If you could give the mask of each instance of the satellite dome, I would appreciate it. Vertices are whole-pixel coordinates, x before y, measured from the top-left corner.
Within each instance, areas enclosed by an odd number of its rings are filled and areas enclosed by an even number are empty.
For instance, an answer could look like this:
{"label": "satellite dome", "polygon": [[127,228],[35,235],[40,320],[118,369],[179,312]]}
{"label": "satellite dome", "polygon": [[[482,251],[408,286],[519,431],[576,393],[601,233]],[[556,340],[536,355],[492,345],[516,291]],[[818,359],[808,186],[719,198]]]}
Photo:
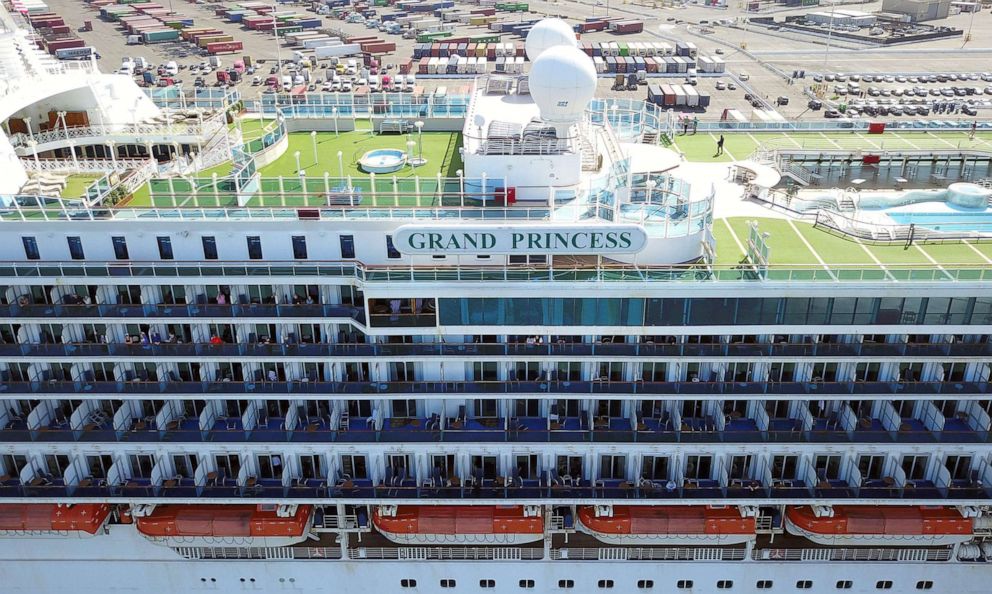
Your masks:
{"label": "satellite dome", "polygon": [[553,47],[562,45],[576,47],[577,41],[575,34],[570,26],[563,20],[556,18],[548,18],[540,21],[533,26],[526,37],[525,46],[527,58],[533,62],[547,50]]}
{"label": "satellite dome", "polygon": [[566,126],[581,120],[586,107],[595,94],[597,86],[597,74],[591,59],[576,47],[566,46],[557,46],[547,50],[533,63],[529,76],[529,86],[531,95],[540,109],[541,119],[547,123]]}

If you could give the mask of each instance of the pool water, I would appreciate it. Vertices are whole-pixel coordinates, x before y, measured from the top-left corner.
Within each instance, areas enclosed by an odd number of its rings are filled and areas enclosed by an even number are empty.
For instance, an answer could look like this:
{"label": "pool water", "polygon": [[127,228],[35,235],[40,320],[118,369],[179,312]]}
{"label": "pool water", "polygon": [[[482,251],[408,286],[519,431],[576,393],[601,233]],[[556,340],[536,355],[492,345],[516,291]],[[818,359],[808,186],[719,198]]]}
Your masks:
{"label": "pool water", "polygon": [[912,224],[929,229],[948,232],[952,231],[961,232],[970,231],[984,233],[992,233],[992,212],[966,213],[957,212],[937,213],[915,212],[888,212],[887,215],[895,224],[906,225]]}

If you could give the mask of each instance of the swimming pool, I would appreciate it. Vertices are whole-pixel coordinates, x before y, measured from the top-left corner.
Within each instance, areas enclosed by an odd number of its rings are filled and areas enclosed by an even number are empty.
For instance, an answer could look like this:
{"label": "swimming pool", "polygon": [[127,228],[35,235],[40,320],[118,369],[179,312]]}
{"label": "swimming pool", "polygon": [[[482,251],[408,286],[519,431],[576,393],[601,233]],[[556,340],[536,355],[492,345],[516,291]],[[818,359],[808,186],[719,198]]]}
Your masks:
{"label": "swimming pool", "polygon": [[967,232],[992,233],[992,211],[972,213],[953,212],[941,213],[911,212],[887,212],[887,216],[896,224],[905,225],[913,224],[917,226],[937,231],[952,232]]}

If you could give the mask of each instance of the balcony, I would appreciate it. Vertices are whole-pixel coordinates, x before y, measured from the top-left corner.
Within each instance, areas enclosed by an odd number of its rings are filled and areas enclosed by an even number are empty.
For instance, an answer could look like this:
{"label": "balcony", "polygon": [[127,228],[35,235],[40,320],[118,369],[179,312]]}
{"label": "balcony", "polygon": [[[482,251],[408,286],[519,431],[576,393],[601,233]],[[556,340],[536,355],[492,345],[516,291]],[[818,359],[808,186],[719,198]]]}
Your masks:
{"label": "balcony", "polygon": [[[141,345],[118,343],[18,344],[0,343],[0,357],[111,357],[133,358],[192,357],[321,357],[365,358],[380,357],[466,357],[493,356],[516,357],[606,357],[699,358],[707,360],[722,357],[738,359],[744,357],[860,357],[872,350],[872,358],[941,357],[992,357],[992,343],[905,344],[670,344],[604,343],[562,343],[540,344],[510,343],[410,343],[406,344],[330,343],[299,342],[290,344],[230,343],[218,345],[206,343],[166,343]],[[348,318],[363,324],[365,314],[361,309],[326,305],[263,305],[251,315],[266,318],[316,318],[327,317]],[[421,327],[434,325],[433,314],[405,315],[393,324],[388,322],[389,315],[379,316],[373,314],[373,327]],[[121,308],[152,308],[159,312],[151,317],[181,316],[175,312],[164,314],[161,306],[81,306],[87,310]],[[48,317],[62,315],[54,308],[75,308],[80,306],[28,306],[52,311],[48,313],[34,313],[29,317]],[[231,306],[196,306],[221,309],[227,313],[206,316],[236,319],[230,314]],[[185,309],[194,306],[169,306]],[[377,321],[379,317],[385,317],[387,321]]]}
{"label": "balcony", "polygon": [[363,308],[338,304],[260,304],[253,303],[220,305],[203,303],[198,304],[11,304],[0,306],[0,317],[49,319],[55,317],[69,321],[76,319],[103,319],[120,318],[124,320],[165,318],[172,322],[178,318],[221,318],[243,320],[247,318],[285,318],[289,319],[340,318],[365,323],[365,314]]}
{"label": "balcony", "polygon": [[211,476],[198,485],[191,479],[171,479],[155,485],[147,478],[128,479],[117,484],[85,479],[74,485],[66,485],[59,479],[44,478],[24,485],[17,479],[0,481],[0,498],[45,497],[65,499],[119,497],[135,499],[199,499],[203,500],[241,498],[292,500],[322,498],[377,500],[459,500],[463,499],[528,500],[588,500],[693,501],[708,501],[726,499],[728,504],[745,499],[784,499],[814,503],[853,501],[858,499],[931,500],[945,504],[951,501],[992,499],[989,487],[979,487],[967,491],[957,490],[944,491],[915,484],[889,487],[884,491],[853,487],[842,481],[822,481],[811,487],[799,480],[777,481],[771,486],[755,481],[732,481],[725,484],[715,479],[682,479],[678,482],[631,481],[620,479],[577,480],[566,482],[543,479],[506,479],[502,477],[463,480],[456,477],[441,481],[408,479],[376,482],[366,479],[342,478],[333,483],[321,478],[295,478],[287,485],[280,479],[249,479],[242,484],[230,477]]}
{"label": "balcony", "polygon": [[[726,396],[730,397],[767,396],[771,399],[816,399],[821,397],[863,399],[895,399],[913,396],[952,399],[963,396],[980,396],[989,393],[989,382],[926,382],[906,381],[808,382],[735,382],[557,381],[420,381],[400,382],[254,381],[232,382],[186,381],[93,381],[7,381],[0,384],[0,394],[71,394],[83,392],[96,394],[121,395],[167,394],[178,395],[217,394],[315,394],[442,395],[560,395],[564,397],[579,394],[657,397],[673,399]],[[344,348],[361,348],[369,345],[348,345]],[[315,345],[296,345],[302,350]],[[234,349],[248,345],[229,345]]]}

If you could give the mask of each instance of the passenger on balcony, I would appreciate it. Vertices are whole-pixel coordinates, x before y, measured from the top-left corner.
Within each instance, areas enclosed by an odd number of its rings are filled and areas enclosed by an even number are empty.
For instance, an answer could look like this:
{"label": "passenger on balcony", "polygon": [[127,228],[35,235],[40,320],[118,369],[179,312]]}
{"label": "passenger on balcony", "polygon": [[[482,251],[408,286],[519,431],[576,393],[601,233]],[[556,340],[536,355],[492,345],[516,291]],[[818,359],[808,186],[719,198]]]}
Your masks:
{"label": "passenger on balcony", "polygon": [[210,344],[213,345],[219,345],[223,344],[223,340],[217,335],[213,334],[210,339]]}
{"label": "passenger on balcony", "polygon": [[227,303],[227,299],[225,294],[223,293],[218,293],[216,300],[217,304],[220,305],[226,305]]}
{"label": "passenger on balcony", "polygon": [[153,331],[151,335],[151,340],[152,344],[157,345],[161,344],[161,338],[160,334],[156,331]]}
{"label": "passenger on balcony", "polygon": [[141,333],[140,331],[139,343],[143,345],[148,345],[149,343],[149,339],[146,333],[147,332],[142,331]]}

